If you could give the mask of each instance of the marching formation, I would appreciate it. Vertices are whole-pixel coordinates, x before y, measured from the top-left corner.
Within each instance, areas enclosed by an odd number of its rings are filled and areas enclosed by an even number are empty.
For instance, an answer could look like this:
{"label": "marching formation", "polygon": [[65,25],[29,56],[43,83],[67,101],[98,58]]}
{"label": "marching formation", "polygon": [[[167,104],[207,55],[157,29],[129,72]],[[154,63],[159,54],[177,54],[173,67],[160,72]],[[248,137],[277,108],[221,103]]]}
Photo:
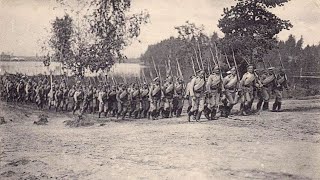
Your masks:
{"label": "marching formation", "polygon": [[[168,75],[163,82],[159,76],[155,77],[151,83],[140,83],[140,81],[129,84],[106,83],[95,86],[92,84],[82,84],[80,80],[71,85],[64,80],[50,82],[47,77],[39,78],[30,77],[19,75],[6,75],[2,76],[0,84],[1,97],[8,102],[13,102],[34,104],[40,109],[48,108],[49,109],[53,108],[57,111],[69,111],[74,113],[79,112],[81,115],[85,113],[98,113],[98,117],[114,117],[123,119],[128,118],[147,118],[152,119],[177,117],[181,116],[184,104],[188,105],[187,109],[188,121],[194,120],[198,121],[203,114],[208,120],[215,120],[219,117],[228,117],[236,104],[240,104],[240,115],[249,115],[253,113],[253,109],[257,111],[264,110],[269,110],[269,103],[271,95],[275,94],[275,100],[272,106],[271,110],[275,112],[281,111],[282,99],[282,93],[284,89],[288,89],[286,74],[282,68],[277,74],[272,66],[266,70],[259,72],[255,70],[253,65],[247,65],[247,71],[241,78],[236,67],[232,67],[226,73],[222,73],[221,68],[216,65],[208,74],[203,70],[197,71],[195,75],[191,76],[189,82],[186,84],[181,76]],[[254,99],[258,100],[255,109],[253,106]]]}

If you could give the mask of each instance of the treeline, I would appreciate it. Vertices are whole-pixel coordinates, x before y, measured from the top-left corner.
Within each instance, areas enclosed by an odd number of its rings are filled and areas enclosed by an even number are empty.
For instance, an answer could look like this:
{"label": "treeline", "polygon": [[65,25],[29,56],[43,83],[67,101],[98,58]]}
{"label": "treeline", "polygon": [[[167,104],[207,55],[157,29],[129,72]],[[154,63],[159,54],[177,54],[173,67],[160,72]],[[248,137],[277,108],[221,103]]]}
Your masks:
{"label": "treeline", "polygon": [[[304,42],[303,37],[298,39],[292,35],[290,35],[287,40],[278,42],[278,47],[268,51],[261,59],[257,59],[255,64],[258,69],[263,69],[272,66],[278,69],[281,68],[280,57],[282,61],[288,77],[291,79],[295,76],[312,76],[320,75],[320,44],[316,45],[308,45],[304,46]],[[186,42],[179,38],[171,37],[156,44],[149,46],[144,54],[140,58],[146,66],[149,66],[153,74],[155,74],[152,58],[154,59],[156,66],[159,66],[163,75],[166,73],[166,67],[165,65],[170,58],[173,71],[175,72],[176,61],[179,61],[184,77],[186,78],[193,74],[192,63],[191,58],[195,56],[192,49]],[[218,59],[222,69],[225,71],[228,69],[228,61],[231,66],[234,65],[233,55],[226,47],[225,49],[216,32],[209,38],[210,42],[218,44],[217,45],[218,52],[215,48],[208,49],[205,44],[200,44],[200,48],[195,50],[200,53],[204,63],[205,69],[208,68],[208,62],[212,68],[215,65],[211,59],[215,58]],[[246,62],[241,59],[246,59],[237,53],[234,57],[235,57],[242,72],[245,70]],[[196,67],[198,67],[197,62],[194,62]]]}

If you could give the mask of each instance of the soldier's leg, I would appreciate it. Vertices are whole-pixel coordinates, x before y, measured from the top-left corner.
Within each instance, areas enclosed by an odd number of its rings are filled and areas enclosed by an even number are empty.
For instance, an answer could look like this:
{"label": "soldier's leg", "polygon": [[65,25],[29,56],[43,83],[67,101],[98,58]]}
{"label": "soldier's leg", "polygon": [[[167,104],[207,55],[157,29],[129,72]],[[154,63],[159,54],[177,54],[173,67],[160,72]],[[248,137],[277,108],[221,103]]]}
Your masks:
{"label": "soldier's leg", "polygon": [[205,104],[205,96],[200,96],[199,99],[199,106],[196,120],[200,120],[202,112],[203,112]]}
{"label": "soldier's leg", "polygon": [[104,101],[103,110],[105,117],[109,116],[108,115],[108,113],[110,109],[110,103],[106,101],[105,103]]}
{"label": "soldier's leg", "polygon": [[145,112],[143,112],[144,118],[147,118],[149,113],[148,114],[150,107],[150,101],[147,99],[143,101],[145,101],[145,107],[143,111]]}
{"label": "soldier's leg", "polygon": [[198,107],[198,102],[197,104],[198,100],[197,97],[190,97],[191,99],[191,107],[189,112],[188,113],[188,119],[189,123],[190,121],[191,116],[194,116],[196,111],[197,111]]}
{"label": "soldier's leg", "polygon": [[129,105],[128,102],[124,104],[123,105],[123,110],[122,115],[122,119],[125,119],[126,113],[127,115]]}
{"label": "soldier's leg", "polygon": [[178,100],[176,116],[178,117],[182,116],[181,115],[184,103],[183,97],[179,97]]}
{"label": "soldier's leg", "polygon": [[98,116],[100,119],[101,115],[101,114],[103,110],[103,102],[99,102]]}
{"label": "soldier's leg", "polygon": [[263,101],[263,94],[262,90],[258,90],[257,94],[258,100],[256,108],[257,108],[257,111],[260,111],[261,109],[261,108]]}
{"label": "soldier's leg", "polygon": [[263,106],[263,110],[265,111],[269,110],[269,100],[270,98],[269,93],[267,88],[263,88],[263,95],[262,93],[264,103]]}
{"label": "soldier's leg", "polygon": [[118,118],[122,113],[122,109],[123,107],[121,102],[118,102],[118,107],[117,105],[118,109],[117,107],[118,110],[117,115],[117,120]]}

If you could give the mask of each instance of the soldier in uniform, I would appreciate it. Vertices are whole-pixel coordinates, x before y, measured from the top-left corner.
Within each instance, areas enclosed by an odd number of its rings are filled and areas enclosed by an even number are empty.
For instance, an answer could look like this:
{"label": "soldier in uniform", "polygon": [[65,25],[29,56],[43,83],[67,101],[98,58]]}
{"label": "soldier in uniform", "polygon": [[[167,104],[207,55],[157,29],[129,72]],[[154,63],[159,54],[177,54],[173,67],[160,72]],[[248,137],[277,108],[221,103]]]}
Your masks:
{"label": "soldier in uniform", "polygon": [[70,104],[72,111],[74,108],[75,102],[73,96],[74,98],[74,94],[76,90],[76,86],[74,85],[73,85],[68,92],[68,99],[65,109],[66,107],[66,111],[68,111],[68,107]]}
{"label": "soldier in uniform", "polygon": [[174,85],[172,81],[172,76],[168,76],[164,85],[163,86],[164,103],[164,107],[162,115],[163,115],[163,118],[167,118],[172,117],[173,101],[174,89]]}
{"label": "soldier in uniform", "polygon": [[197,76],[191,81],[190,88],[190,95],[192,99],[192,107],[189,113],[188,114],[188,121],[190,121],[191,116],[195,116],[196,117],[196,121],[200,120],[201,115],[203,110],[204,110],[205,98],[205,83],[206,85],[205,78],[205,73],[203,70],[199,70]]}
{"label": "soldier in uniform", "polygon": [[189,113],[192,107],[192,102],[190,94],[191,84],[192,80],[197,76],[192,75],[191,77],[190,75],[190,81],[187,83],[185,93],[185,99],[189,100],[188,101],[188,104],[187,113]]}
{"label": "soldier in uniform", "polygon": [[217,108],[219,104],[220,100],[221,84],[222,84],[219,67],[217,66],[213,69],[213,73],[208,77],[206,85],[207,97],[207,110],[205,111],[205,115],[208,120],[212,120],[217,119],[216,116]]}
{"label": "soldier in uniform", "polygon": [[117,95],[117,88],[114,84],[109,91],[108,94],[108,98],[107,100],[108,104],[108,108],[107,113],[110,112],[112,113],[112,117],[116,116],[116,115],[118,111]]}
{"label": "soldier in uniform", "polygon": [[40,81],[38,84],[39,85],[37,85],[35,90],[36,94],[35,97],[36,95],[35,99],[36,97],[36,102],[37,106],[39,109],[43,109],[44,99],[44,92],[43,85]]}
{"label": "soldier in uniform", "polygon": [[284,88],[287,90],[288,90],[288,86],[286,74],[285,75],[284,69],[280,69],[280,71],[276,78],[276,83],[275,83],[273,88],[275,93],[275,101],[273,105],[272,110],[274,112],[280,112],[283,110],[281,109],[282,103],[282,95]]}
{"label": "soldier in uniform", "polygon": [[173,107],[173,111],[176,116],[176,117],[180,117],[181,115],[184,103],[184,83],[182,78],[178,78],[176,84],[175,82],[174,92]]}
{"label": "soldier in uniform", "polygon": [[23,80],[21,79],[18,84],[17,87],[17,93],[18,95],[17,100],[18,102],[22,102],[25,96],[25,91],[24,90],[25,88]]}
{"label": "soldier in uniform", "polygon": [[132,88],[130,92],[130,107],[129,118],[131,118],[132,114],[135,119],[139,118],[140,104],[140,89],[138,85],[139,84],[133,83]]}
{"label": "soldier in uniform", "polygon": [[103,86],[99,91],[98,94],[99,108],[98,112],[99,114],[99,118],[101,117],[101,113],[103,112],[105,113],[105,117],[107,117],[108,102],[107,101],[108,95],[106,89],[107,88]]}
{"label": "soldier in uniform", "polygon": [[93,89],[92,85],[88,85],[90,86],[87,88],[84,87],[83,91],[84,93],[84,98],[81,112],[82,112],[81,114],[85,113],[84,112],[89,110],[90,113],[92,113],[92,109],[93,95]]}
{"label": "soldier in uniform", "polygon": [[83,102],[84,97],[84,93],[80,84],[78,83],[76,87],[76,91],[74,93],[74,97],[73,95],[74,101],[73,115],[74,113],[75,115],[75,113],[79,108],[80,110],[80,106],[81,102]]}
{"label": "soldier in uniform", "polygon": [[117,120],[119,116],[121,116],[123,120],[124,119],[127,113],[129,104],[129,95],[128,88],[126,84],[124,84],[119,87],[119,90],[117,94],[118,109]]}
{"label": "soldier in uniform", "polygon": [[254,86],[256,86],[258,87],[262,85],[257,85],[256,77],[257,78],[255,74],[253,65],[248,65],[247,67],[247,71],[243,76],[240,82],[240,86],[242,91],[243,91],[242,102],[242,106],[240,110],[242,115],[248,115],[249,111],[251,110],[251,106],[254,98],[253,89],[254,91]]}
{"label": "soldier in uniform", "polygon": [[148,116],[148,112],[150,107],[149,96],[149,91],[148,84],[144,83],[141,89],[140,90],[141,102],[141,106],[140,117],[145,118]]}
{"label": "soldier in uniform", "polygon": [[32,83],[31,79],[29,79],[25,87],[25,91],[26,97],[25,101],[27,102],[31,102],[32,100]]}
{"label": "soldier in uniform", "polygon": [[160,84],[160,80],[157,76],[153,81],[154,83],[151,85],[149,93],[150,109],[150,115],[153,120],[154,120],[158,117],[161,104],[161,98],[162,94]]}
{"label": "soldier in uniform", "polygon": [[262,103],[263,105],[262,110],[267,111],[265,110],[269,110],[269,101],[272,87],[276,77],[274,75],[274,71],[273,73],[274,68],[272,67],[271,67],[267,69],[269,70],[267,71],[266,71],[262,74],[260,79],[263,86],[262,86],[258,92],[258,96],[259,98],[257,104],[257,111],[260,111],[261,109]]}
{"label": "soldier in uniform", "polygon": [[236,72],[236,68],[234,67],[228,71],[227,76],[223,78],[223,92],[225,95],[227,101],[224,105],[224,112],[225,112],[224,116],[227,117],[229,116],[234,105],[237,104],[239,96],[237,95],[238,81],[239,81]]}
{"label": "soldier in uniform", "polygon": [[55,101],[56,101],[55,97],[56,89],[55,91],[55,86],[51,86],[53,87],[51,88],[49,93],[48,96],[48,105],[50,110],[51,108],[51,106],[55,106]]}
{"label": "soldier in uniform", "polygon": [[60,87],[56,90],[54,100],[55,98],[55,108],[56,112],[58,111],[61,106],[61,105],[63,101],[63,90],[62,88],[64,87]]}

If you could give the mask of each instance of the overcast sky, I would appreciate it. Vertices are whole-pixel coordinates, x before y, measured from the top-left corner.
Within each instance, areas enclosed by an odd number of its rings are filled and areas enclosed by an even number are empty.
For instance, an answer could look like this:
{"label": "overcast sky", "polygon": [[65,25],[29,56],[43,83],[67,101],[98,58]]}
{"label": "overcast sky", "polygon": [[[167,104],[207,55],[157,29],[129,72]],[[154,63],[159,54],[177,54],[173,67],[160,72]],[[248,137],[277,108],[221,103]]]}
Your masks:
{"label": "overcast sky", "polygon": [[[218,20],[223,12],[223,7],[229,7],[237,2],[233,0],[133,0],[132,5],[132,11],[137,12],[141,10],[149,10],[151,23],[143,27],[139,38],[142,42],[141,43],[135,42],[125,50],[125,54],[129,57],[138,57],[146,50],[148,45],[156,43],[171,36],[177,36],[174,26],[183,25],[186,19],[199,25],[204,24],[207,33],[210,34],[216,30],[221,36],[222,34],[217,27]],[[37,41],[47,35],[46,29],[50,29],[50,22],[57,16],[62,16],[62,9],[57,9],[54,0],[0,0],[0,52],[12,52],[16,55],[24,55],[31,56],[39,52],[40,45]],[[318,44],[320,41],[320,0],[292,0],[283,7],[278,7],[272,11],[281,18],[290,20],[294,27],[289,31],[284,31],[279,34],[280,39],[285,40],[289,34],[293,34],[298,38],[303,35],[306,44]]]}

